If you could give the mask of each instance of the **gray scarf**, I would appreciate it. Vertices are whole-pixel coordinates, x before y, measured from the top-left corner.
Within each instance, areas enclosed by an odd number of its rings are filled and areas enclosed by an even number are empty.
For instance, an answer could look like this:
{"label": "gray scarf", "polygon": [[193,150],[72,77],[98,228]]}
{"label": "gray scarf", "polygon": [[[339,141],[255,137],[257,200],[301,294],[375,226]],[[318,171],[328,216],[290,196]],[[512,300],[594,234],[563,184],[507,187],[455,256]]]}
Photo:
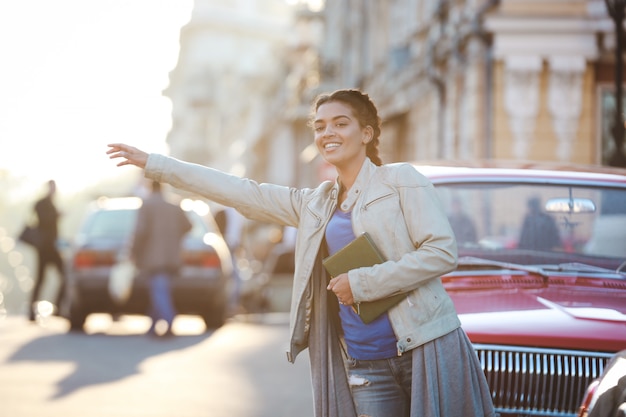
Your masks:
{"label": "gray scarf", "polygon": [[313,296],[311,326],[309,337],[309,350],[313,391],[315,415],[317,417],[357,417],[349,386],[343,358],[343,352],[338,333],[336,320],[338,307],[335,299],[329,296],[326,280],[326,275],[321,264],[321,259],[319,256],[312,273],[310,284],[313,288]]}

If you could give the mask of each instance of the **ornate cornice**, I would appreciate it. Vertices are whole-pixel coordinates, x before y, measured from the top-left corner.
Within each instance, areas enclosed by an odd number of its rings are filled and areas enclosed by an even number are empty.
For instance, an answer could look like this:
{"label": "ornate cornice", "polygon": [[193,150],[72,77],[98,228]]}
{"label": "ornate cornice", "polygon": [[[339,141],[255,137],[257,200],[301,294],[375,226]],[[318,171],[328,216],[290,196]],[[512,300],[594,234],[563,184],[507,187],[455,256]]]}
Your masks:
{"label": "ornate cornice", "polygon": [[538,55],[545,59],[554,55],[566,55],[581,56],[588,60],[596,60],[599,54],[597,38],[598,33],[611,32],[611,21],[606,18],[562,18],[518,17],[494,15],[487,18],[485,22],[485,29],[493,35],[494,56],[499,59],[512,55]]}

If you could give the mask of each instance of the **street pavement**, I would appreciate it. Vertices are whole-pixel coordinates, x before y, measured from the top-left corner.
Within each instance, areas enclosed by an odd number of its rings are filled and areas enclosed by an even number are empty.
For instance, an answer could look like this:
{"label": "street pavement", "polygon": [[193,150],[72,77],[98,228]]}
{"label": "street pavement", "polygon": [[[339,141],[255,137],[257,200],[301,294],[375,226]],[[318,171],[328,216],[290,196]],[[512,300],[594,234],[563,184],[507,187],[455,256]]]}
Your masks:
{"label": "street pavement", "polygon": [[303,351],[294,365],[287,362],[285,352],[288,336],[287,315],[278,313],[258,316],[238,316],[219,329],[206,331],[203,322],[195,317],[177,317],[174,325],[175,337],[163,339],[145,336],[150,320],[137,316],[125,316],[114,322],[108,315],[93,315],[88,318],[84,333],[69,332],[66,320],[56,317],[45,317],[37,323],[28,322],[24,316],[0,317],[0,417],[139,417],[313,417],[308,354]]}

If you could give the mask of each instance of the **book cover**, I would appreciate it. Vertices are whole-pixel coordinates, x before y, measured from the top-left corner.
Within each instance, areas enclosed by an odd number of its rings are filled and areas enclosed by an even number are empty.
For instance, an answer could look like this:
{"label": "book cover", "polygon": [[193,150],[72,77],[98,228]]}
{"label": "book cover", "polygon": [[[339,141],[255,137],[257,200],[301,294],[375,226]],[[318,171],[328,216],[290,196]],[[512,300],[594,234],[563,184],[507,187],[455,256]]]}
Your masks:
{"label": "book cover", "polygon": [[[368,234],[364,233],[347,245],[332,255],[327,257],[323,260],[323,264],[330,276],[335,277],[350,270],[359,268],[372,266],[384,262],[384,258]],[[351,306],[354,310],[361,318],[364,323],[369,323],[407,296],[404,294],[398,294],[393,296],[373,301],[364,302]]]}

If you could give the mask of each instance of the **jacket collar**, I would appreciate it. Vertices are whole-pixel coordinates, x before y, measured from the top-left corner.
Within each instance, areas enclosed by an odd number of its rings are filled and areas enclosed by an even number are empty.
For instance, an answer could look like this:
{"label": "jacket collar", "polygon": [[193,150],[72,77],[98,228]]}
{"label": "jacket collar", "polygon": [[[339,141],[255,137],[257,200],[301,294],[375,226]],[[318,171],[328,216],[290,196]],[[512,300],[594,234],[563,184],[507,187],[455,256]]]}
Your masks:
{"label": "jacket collar", "polygon": [[[364,161],[357,177],[346,198],[339,208],[343,211],[350,211],[353,209],[354,205],[363,192],[366,186],[370,181],[377,167],[367,156]],[[339,194],[340,186],[338,178],[336,178],[335,188],[337,195]]]}

